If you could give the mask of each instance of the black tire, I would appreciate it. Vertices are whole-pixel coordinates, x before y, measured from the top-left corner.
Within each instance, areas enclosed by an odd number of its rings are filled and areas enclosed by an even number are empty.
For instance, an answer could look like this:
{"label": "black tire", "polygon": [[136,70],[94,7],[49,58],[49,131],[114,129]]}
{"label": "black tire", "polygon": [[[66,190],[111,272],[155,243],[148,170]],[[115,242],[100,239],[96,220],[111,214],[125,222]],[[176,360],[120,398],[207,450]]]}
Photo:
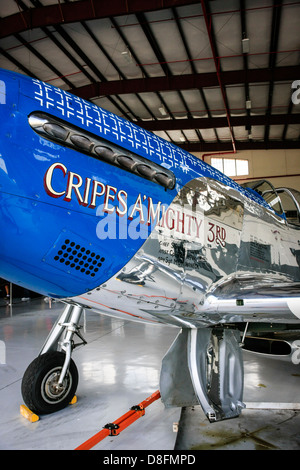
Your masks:
{"label": "black tire", "polygon": [[64,380],[62,388],[58,389],[56,385],[65,359],[65,354],[57,351],[52,351],[39,356],[33,360],[25,372],[23,377],[21,390],[24,401],[28,408],[36,414],[49,414],[62,409],[68,405],[74,396],[78,385],[78,374],[77,367],[71,358],[69,369]]}

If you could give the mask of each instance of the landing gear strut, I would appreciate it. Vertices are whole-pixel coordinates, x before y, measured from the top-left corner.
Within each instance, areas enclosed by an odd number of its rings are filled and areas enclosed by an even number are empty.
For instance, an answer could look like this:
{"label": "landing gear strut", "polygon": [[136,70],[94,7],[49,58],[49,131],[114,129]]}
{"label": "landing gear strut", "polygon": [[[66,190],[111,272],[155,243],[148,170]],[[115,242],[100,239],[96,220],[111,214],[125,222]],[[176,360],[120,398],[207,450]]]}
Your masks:
{"label": "landing gear strut", "polygon": [[[87,343],[79,332],[80,327],[79,323],[83,308],[78,305],[67,305],[65,309],[52,329],[38,357],[34,359],[25,372],[22,381],[22,395],[25,402],[29,409],[35,413],[40,414],[47,414],[55,412],[63,408],[68,405],[74,396],[78,385],[78,372],[75,364],[71,357],[72,351],[76,347]],[[73,340],[74,334],[80,338],[81,342],[75,344]]]}

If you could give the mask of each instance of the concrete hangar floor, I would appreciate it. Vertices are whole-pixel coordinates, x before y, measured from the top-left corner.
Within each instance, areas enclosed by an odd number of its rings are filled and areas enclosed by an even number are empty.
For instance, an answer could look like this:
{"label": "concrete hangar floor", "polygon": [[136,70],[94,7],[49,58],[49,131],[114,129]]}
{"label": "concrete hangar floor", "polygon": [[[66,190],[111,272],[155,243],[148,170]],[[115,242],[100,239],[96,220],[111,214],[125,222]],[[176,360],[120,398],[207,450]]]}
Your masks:
{"label": "concrete hangar floor", "polygon": [[[89,312],[83,318],[83,333],[88,344],[72,353],[79,371],[78,402],[57,413],[41,417],[37,422],[31,422],[20,413],[20,407],[23,403],[21,393],[21,382],[25,369],[38,354],[53,324],[64,307],[58,302],[48,304],[42,297],[23,302],[15,298],[11,307],[0,298],[0,450],[73,450],[100,431],[106,423],[111,423],[128,411],[131,407],[145,400],[159,388],[159,375],[162,358],[175,338],[177,330],[170,327],[145,325],[119,320]],[[154,401],[145,411],[145,415],[139,419],[117,436],[109,436],[94,446],[92,450],[162,450],[166,451],[179,450],[217,449],[236,450],[300,450],[300,366],[289,362],[275,361],[244,352],[245,380],[244,401],[247,407],[238,418],[217,423],[208,423],[200,407],[166,409],[160,399]]]}

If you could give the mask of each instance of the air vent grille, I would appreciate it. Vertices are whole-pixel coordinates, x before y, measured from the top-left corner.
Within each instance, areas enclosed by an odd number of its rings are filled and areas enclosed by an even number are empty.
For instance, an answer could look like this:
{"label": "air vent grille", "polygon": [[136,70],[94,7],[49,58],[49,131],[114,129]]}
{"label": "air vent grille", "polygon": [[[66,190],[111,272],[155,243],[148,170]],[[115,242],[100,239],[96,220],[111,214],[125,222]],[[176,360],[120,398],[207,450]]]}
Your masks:
{"label": "air vent grille", "polygon": [[65,264],[65,266],[90,276],[94,277],[101,267],[105,259],[91,250],[72,241],[66,238],[64,242],[61,246],[54,257],[54,260],[62,264]]}
{"label": "air vent grille", "polygon": [[92,278],[96,279],[99,275],[102,268],[105,263],[105,256],[91,244],[81,238],[70,232],[64,231],[58,238],[43,260],[45,262],[59,269],[81,278],[81,279]]}

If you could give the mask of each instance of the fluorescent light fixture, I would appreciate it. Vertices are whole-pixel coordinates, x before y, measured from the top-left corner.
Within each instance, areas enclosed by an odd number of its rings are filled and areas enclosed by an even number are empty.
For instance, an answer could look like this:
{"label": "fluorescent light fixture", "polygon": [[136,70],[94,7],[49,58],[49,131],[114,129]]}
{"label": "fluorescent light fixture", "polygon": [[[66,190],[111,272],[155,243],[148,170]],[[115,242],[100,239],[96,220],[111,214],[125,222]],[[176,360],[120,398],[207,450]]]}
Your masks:
{"label": "fluorescent light fixture", "polygon": [[249,53],[250,49],[250,42],[249,38],[244,38],[246,39],[242,39],[242,52],[245,53]]}
{"label": "fluorescent light fixture", "polygon": [[132,55],[130,51],[128,49],[126,50],[121,52],[121,54],[128,63],[132,63],[133,61]]}
{"label": "fluorescent light fixture", "polygon": [[167,113],[165,109],[164,106],[162,106],[158,108],[160,112],[164,117],[165,115],[166,117]]}

